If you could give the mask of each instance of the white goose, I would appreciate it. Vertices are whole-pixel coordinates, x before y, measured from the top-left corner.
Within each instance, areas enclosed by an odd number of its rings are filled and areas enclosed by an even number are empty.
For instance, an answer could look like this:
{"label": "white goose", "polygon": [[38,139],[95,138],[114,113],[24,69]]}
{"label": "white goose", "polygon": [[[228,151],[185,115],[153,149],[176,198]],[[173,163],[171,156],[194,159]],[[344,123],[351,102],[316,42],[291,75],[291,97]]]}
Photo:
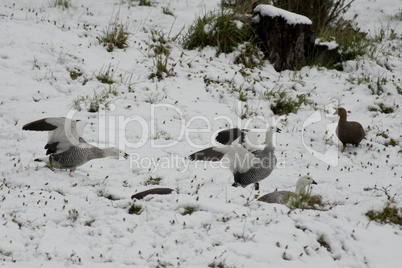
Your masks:
{"label": "white goose", "polygon": [[70,171],[74,171],[78,167],[93,159],[108,157],[118,158],[121,157],[127,158],[128,154],[123,151],[113,147],[102,149],[87,143],[82,137],[83,131],[88,122],[80,120],[74,120],[62,117],[55,117],[51,118],[44,118],[24,125],[22,130],[35,131],[49,131],[48,142],[44,148],[47,149],[46,155],[50,156],[35,159],[35,161],[44,162],[53,167],[61,169],[70,169]]}
{"label": "white goose", "polygon": [[259,188],[258,182],[264,179],[270,175],[276,165],[277,161],[274,152],[275,148],[273,144],[273,136],[275,132],[280,132],[280,130],[275,127],[268,127],[266,134],[266,144],[263,150],[258,150],[251,152],[242,145],[242,141],[244,141],[244,131],[240,131],[239,129],[231,129],[222,131],[224,134],[222,139],[218,139],[221,132],[217,135],[217,140],[225,144],[230,144],[223,146],[216,146],[208,148],[192,154],[189,157],[190,160],[213,161],[219,161],[225,158],[229,164],[229,167],[234,176],[234,182],[232,186],[236,187],[240,185],[244,187],[253,183],[255,184],[255,189],[258,190]]}
{"label": "white goose", "polygon": [[317,184],[312,178],[311,176],[301,176],[297,181],[296,186],[296,190],[295,192],[287,191],[278,191],[272,192],[260,197],[257,201],[261,201],[269,203],[276,203],[283,204],[287,202],[291,196],[296,196],[306,191],[306,188],[313,184]]}

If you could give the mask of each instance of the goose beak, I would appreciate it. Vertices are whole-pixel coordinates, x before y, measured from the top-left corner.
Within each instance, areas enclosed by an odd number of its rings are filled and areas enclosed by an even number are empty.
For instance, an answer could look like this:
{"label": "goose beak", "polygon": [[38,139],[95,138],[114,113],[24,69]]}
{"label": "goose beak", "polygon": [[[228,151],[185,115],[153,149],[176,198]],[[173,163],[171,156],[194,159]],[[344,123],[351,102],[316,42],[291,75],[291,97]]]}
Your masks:
{"label": "goose beak", "polygon": [[281,133],[282,130],[279,128],[277,128],[276,132],[279,133]]}
{"label": "goose beak", "polygon": [[318,185],[317,184],[317,183],[313,180],[312,184]]}
{"label": "goose beak", "polygon": [[130,154],[125,153],[124,156],[125,159],[128,159],[129,155]]}

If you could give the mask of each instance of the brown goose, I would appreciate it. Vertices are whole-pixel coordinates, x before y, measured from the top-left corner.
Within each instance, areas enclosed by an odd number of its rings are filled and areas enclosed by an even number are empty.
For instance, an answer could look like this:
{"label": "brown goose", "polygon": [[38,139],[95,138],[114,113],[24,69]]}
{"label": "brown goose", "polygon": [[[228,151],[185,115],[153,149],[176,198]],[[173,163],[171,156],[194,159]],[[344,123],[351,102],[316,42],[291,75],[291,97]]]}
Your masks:
{"label": "brown goose", "polygon": [[363,128],[361,124],[357,122],[351,122],[347,121],[347,113],[345,109],[340,107],[338,107],[336,112],[340,117],[337,128],[336,129],[336,133],[340,141],[342,142],[343,146],[341,152],[344,152],[347,143],[352,144],[356,146],[358,146],[361,141],[365,136],[365,133]]}

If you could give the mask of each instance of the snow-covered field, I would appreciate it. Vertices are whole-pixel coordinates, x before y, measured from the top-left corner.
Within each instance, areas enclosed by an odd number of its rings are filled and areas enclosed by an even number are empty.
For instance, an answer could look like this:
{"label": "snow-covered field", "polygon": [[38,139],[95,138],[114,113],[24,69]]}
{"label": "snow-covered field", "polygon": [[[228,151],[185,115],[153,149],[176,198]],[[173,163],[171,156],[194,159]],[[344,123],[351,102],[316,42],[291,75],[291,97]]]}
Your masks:
{"label": "snow-covered field", "polygon": [[[370,47],[373,57],[367,56],[345,63],[344,71],[305,67],[299,71],[276,72],[269,62],[260,69],[249,70],[233,63],[234,54],[215,56],[215,48],[188,51],[182,48],[177,35],[185,33],[196,17],[219,8],[217,0],[168,0],[152,1],[152,6],[138,6],[138,2],[111,0],[74,0],[69,9],[50,7],[48,1],[20,0],[2,0],[0,11],[0,159],[0,265],[9,267],[62,267],[76,265],[90,267],[401,267],[402,230],[400,226],[370,222],[365,213],[372,209],[381,211],[387,200],[383,187],[393,196],[400,208],[402,192],[402,146],[384,146],[392,139],[402,144],[402,79],[401,0],[356,0],[346,16],[350,18],[357,14],[358,26],[373,36],[384,32],[385,38]],[[281,164],[269,177],[261,182],[259,193],[251,187],[232,188],[233,177],[228,169],[188,162],[183,157],[210,145],[215,131],[231,126],[266,128],[263,119],[278,120],[270,109],[270,102],[261,98],[262,93],[282,85],[296,94],[308,94],[315,104],[303,106],[297,113],[282,117],[277,125],[284,131],[276,136],[276,152]],[[49,169],[32,160],[45,154],[46,133],[21,131],[24,124],[41,118],[63,116],[90,121],[83,135],[88,142],[101,146],[119,145],[132,157],[128,160],[99,159],[89,162],[73,172]],[[322,210],[289,210],[285,205],[259,203],[254,197],[277,189],[293,190],[298,176],[310,174],[318,184],[313,187],[313,192],[322,196],[325,206]],[[343,154],[333,133],[337,120],[333,113],[338,104],[350,111],[348,118],[363,125],[368,135],[358,148],[349,145]],[[117,15],[130,31],[129,46],[109,53],[96,39]],[[164,33],[171,51],[167,64],[176,74],[159,81],[147,78],[155,71],[156,58],[152,48],[159,33]],[[135,201],[142,209],[139,215],[128,213],[132,194],[156,186],[148,185],[151,177],[162,187],[174,188],[178,193]],[[76,101],[85,96],[100,96],[110,88],[117,93],[109,95],[98,113],[88,113],[88,103]],[[94,77],[111,67],[115,83],[110,86],[100,82]],[[249,89],[246,102],[239,101],[239,94],[232,87]],[[394,107],[393,113],[384,114],[368,107]],[[370,88],[377,88],[378,82],[384,93],[372,94]],[[256,116],[238,119],[244,111],[251,112]],[[76,80],[69,75],[72,70],[83,73]],[[398,38],[389,39],[392,30]],[[163,8],[172,12],[174,16],[164,13]],[[328,247],[322,246],[318,241],[325,241]],[[80,112],[74,102],[82,106]],[[190,207],[195,211],[186,215]]]}

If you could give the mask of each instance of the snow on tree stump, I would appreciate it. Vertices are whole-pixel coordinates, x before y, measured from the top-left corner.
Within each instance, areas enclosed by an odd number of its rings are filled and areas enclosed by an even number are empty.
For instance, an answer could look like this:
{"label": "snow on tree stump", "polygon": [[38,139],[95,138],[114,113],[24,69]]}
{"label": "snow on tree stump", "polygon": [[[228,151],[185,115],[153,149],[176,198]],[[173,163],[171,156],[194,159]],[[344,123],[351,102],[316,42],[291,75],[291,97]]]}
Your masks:
{"label": "snow on tree stump", "polygon": [[274,66],[276,71],[280,71],[288,69],[292,70],[304,66],[307,62],[307,58],[314,53],[316,34],[311,29],[312,22],[309,18],[281,9],[275,7],[271,5],[258,5],[254,10],[253,22],[256,27],[256,32],[262,43],[261,48],[268,59]]}

